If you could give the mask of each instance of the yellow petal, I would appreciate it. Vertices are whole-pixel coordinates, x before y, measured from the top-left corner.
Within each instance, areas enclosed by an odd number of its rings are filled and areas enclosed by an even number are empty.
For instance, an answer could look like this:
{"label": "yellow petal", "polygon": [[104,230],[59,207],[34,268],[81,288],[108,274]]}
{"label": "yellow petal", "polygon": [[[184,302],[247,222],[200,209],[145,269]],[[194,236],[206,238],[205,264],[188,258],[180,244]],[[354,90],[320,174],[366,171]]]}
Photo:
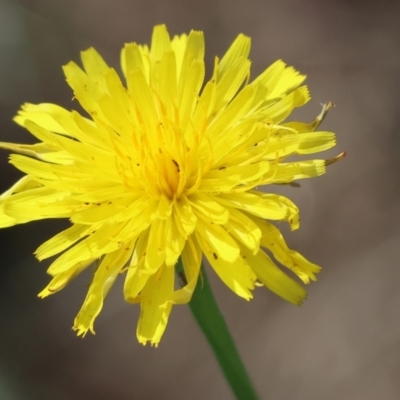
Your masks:
{"label": "yellow petal", "polygon": [[272,91],[268,95],[268,100],[271,101],[271,99],[278,99],[291,92],[296,88],[305,80],[306,76],[301,74],[292,67],[286,67],[282,72],[279,80]]}
{"label": "yellow petal", "polygon": [[20,179],[13,185],[10,188],[0,195],[0,201],[8,198],[13,194],[23,192],[31,189],[35,189],[40,187],[40,184],[39,184],[32,179],[33,178],[29,176],[25,176]]}
{"label": "yellow petal", "polygon": [[201,218],[199,218],[196,230],[196,237],[201,236],[206,243],[207,241],[209,249],[212,249],[212,253],[216,255],[216,257],[227,262],[227,263],[234,262],[239,256],[240,251],[237,244],[222,226],[215,224],[211,221],[204,220]]}
{"label": "yellow petal", "polygon": [[75,224],[69,228],[52,237],[52,238],[43,243],[35,252],[36,257],[40,260],[43,260],[61,252],[65,250],[76,242],[83,237],[84,233],[87,229],[87,227],[83,225]]}
{"label": "yellow petal", "polygon": [[93,114],[102,114],[98,106],[98,101],[103,97],[104,93],[99,86],[95,84],[79,66],[75,62],[71,62],[66,65],[62,67],[65,75],[67,79],[67,82],[74,92],[75,96],[79,101],[82,106],[88,113]]}
{"label": "yellow petal", "polygon": [[[254,89],[250,85],[241,90],[229,104],[226,108],[219,113],[217,115],[207,128],[208,137],[212,140],[213,151],[218,152],[219,146],[225,146],[224,142],[225,136],[230,136],[232,133],[226,133],[226,131],[230,130],[246,114],[254,98]],[[217,160],[218,156],[216,156]]]}
{"label": "yellow petal", "polygon": [[151,58],[155,61],[160,61],[162,57],[163,53],[171,50],[171,44],[169,35],[167,29],[165,25],[158,25],[154,27],[152,37],[150,54]]}
{"label": "yellow petal", "polygon": [[177,80],[176,61],[174,52],[170,51],[169,52],[165,52],[162,56],[160,65],[159,70],[160,70],[158,86],[160,97],[167,109],[168,114],[169,118],[173,118],[174,105],[176,104],[177,90]]}
{"label": "yellow petal", "polygon": [[148,83],[148,71],[144,64],[141,51],[139,47],[136,43],[128,43],[130,44],[125,44],[125,46],[121,53],[121,63],[124,74],[127,80],[127,85],[130,90],[133,88],[134,83],[131,78],[133,71],[140,70]]}
{"label": "yellow petal", "polygon": [[85,70],[88,76],[96,85],[100,87],[103,92],[105,92],[107,87],[106,83],[104,79],[104,74],[110,69],[101,56],[94,48],[90,48],[85,51],[81,51],[81,59]]}
{"label": "yellow petal", "polygon": [[185,130],[194,111],[197,104],[198,96],[200,90],[203,84],[205,70],[204,61],[194,61],[188,68],[187,74],[187,78],[184,85],[179,86],[178,91],[177,100],[177,104],[179,109],[180,121],[181,130]]}
{"label": "yellow petal", "polygon": [[46,288],[41,291],[37,296],[41,298],[44,298],[57,292],[61,290],[69,283],[78,275],[91,264],[92,264],[94,260],[87,260],[79,263],[73,267],[56,275],[46,287]]}
{"label": "yellow petal", "polygon": [[159,123],[157,114],[152,94],[143,74],[140,70],[135,70],[130,75],[130,79],[132,83],[131,91],[139,112],[140,112],[142,121],[143,124],[149,128],[148,132],[150,136],[148,140],[149,145],[156,146],[158,141],[156,135],[155,128]]}
{"label": "yellow petal", "polygon": [[335,105],[331,102],[326,102],[328,103],[323,104],[322,110],[321,112],[314,121],[310,123],[296,122],[297,121],[293,122],[284,123],[283,126],[293,129],[300,133],[305,132],[311,132],[315,131],[324,119],[329,110]]}
{"label": "yellow petal", "polygon": [[265,111],[260,109],[260,112],[265,112],[266,117],[267,117],[275,123],[277,124],[281,122],[285,119],[292,113],[295,108],[300,107],[307,103],[310,99],[310,95],[307,86],[303,86],[296,89],[281,99],[281,100],[274,104],[265,108]]}
{"label": "yellow petal", "polygon": [[218,67],[218,79],[221,79],[238,59],[244,59],[248,58],[250,50],[251,40],[250,38],[242,34],[239,34],[221,60]]}
{"label": "yellow petal", "polygon": [[93,281],[90,286],[89,290],[82,307],[75,319],[73,329],[76,330],[78,335],[84,336],[89,330],[94,334],[94,322],[102,308],[104,300],[119,273],[131,255],[133,246],[132,242],[126,247],[106,255],[101,262],[94,276]]}
{"label": "yellow petal", "polygon": [[186,237],[192,233],[193,233],[197,223],[197,218],[193,211],[189,201],[186,196],[183,196],[175,202],[174,207],[174,214],[175,222],[177,225],[178,229],[181,228],[181,234]]}
{"label": "yellow petal", "polygon": [[262,218],[274,220],[284,220],[287,215],[287,209],[279,200],[279,196],[273,195],[269,198],[263,198],[262,194],[257,192],[251,193],[245,192],[247,193],[228,193],[230,194],[221,193],[218,197],[220,203],[227,206],[243,210]]}
{"label": "yellow petal", "polygon": [[235,166],[245,163],[251,162],[255,156],[255,161],[259,160],[261,155],[265,153],[266,149],[259,153],[260,148],[259,144],[269,138],[270,128],[265,124],[258,123],[255,117],[250,118],[246,118],[238,122],[223,138],[225,146],[220,146],[216,153],[214,167],[220,168],[222,166],[226,167],[230,165]]}
{"label": "yellow petal", "polygon": [[[72,267],[80,262],[101,257],[103,255],[114,252],[122,247],[123,243],[119,241],[118,235],[127,224],[123,223],[112,225],[106,225],[94,232],[90,235],[65,252],[52,263],[48,269],[48,273],[53,276],[54,276]],[[131,241],[135,235],[132,234]]]}
{"label": "yellow petal", "polygon": [[[214,81],[209,81],[204,88],[201,93],[198,100],[195,112],[194,113],[192,119],[193,126],[196,131],[200,131],[205,123],[212,113],[215,105],[216,97],[216,85]],[[191,128],[189,125],[188,129],[189,133]]]}
{"label": "yellow petal", "polygon": [[269,183],[283,183],[292,182],[299,179],[309,178],[322,175],[326,172],[325,160],[310,160],[306,161],[287,163],[282,163],[276,166],[275,175],[269,179]]}
{"label": "yellow petal", "polygon": [[147,246],[145,264],[145,268],[150,272],[154,273],[157,269],[161,267],[165,260],[166,238],[165,225],[165,221],[160,219],[156,219],[151,223]]}
{"label": "yellow petal", "polygon": [[171,297],[170,302],[174,304],[185,304],[190,301],[197,284],[198,279],[201,265],[202,257],[202,252],[200,247],[194,237],[195,236],[190,236],[187,241],[181,255],[182,264],[184,269],[184,277],[187,283],[180,289],[176,290]]}
{"label": "yellow petal", "polygon": [[176,224],[173,218],[168,218],[165,222],[167,225],[167,236],[166,249],[165,264],[168,266],[174,266],[176,263],[180,255],[185,244],[185,238],[180,234]]}
{"label": "yellow petal", "polygon": [[314,281],[316,280],[315,274],[322,270],[319,266],[310,262],[297,252],[288,248],[284,239],[280,231],[274,226],[268,222],[257,219],[250,216],[259,227],[261,230],[263,235],[261,241],[261,245],[269,250],[280,263],[293,271],[305,284],[309,283],[310,279]]}
{"label": "yellow petal", "polygon": [[284,196],[266,193],[261,193],[254,191],[251,192],[260,195],[263,200],[271,207],[279,205],[285,210],[285,215],[284,220],[288,222],[292,230],[298,229],[300,224],[299,214],[299,210],[297,206],[290,200]]}
{"label": "yellow petal", "polygon": [[331,132],[312,132],[310,133],[303,133],[299,135],[299,147],[297,150],[297,154],[310,154],[318,152],[324,151],[331,148],[336,145],[335,134]]}
{"label": "yellow petal", "polygon": [[[183,40],[180,41],[180,46],[181,48],[177,51],[176,43],[174,47],[177,57],[177,61],[178,83],[179,91],[182,90],[189,76],[188,77],[190,66],[195,62],[204,62],[204,49],[205,49],[203,32],[199,31],[194,31],[192,30],[187,38],[183,37]],[[184,49],[182,60],[179,53]]]}
{"label": "yellow petal", "polygon": [[246,184],[250,188],[252,185],[257,186],[260,182],[260,178],[266,175],[271,169],[270,163],[266,161],[262,161],[260,162],[256,162],[249,164],[243,164],[238,166],[226,167],[222,167],[218,170],[213,170],[207,173],[203,178],[199,189],[209,192],[214,192],[216,193],[232,191],[236,186],[242,186]]}
{"label": "yellow petal", "polygon": [[171,48],[173,51],[175,55],[177,64],[177,76],[179,77],[185,52],[187,45],[188,40],[188,36],[187,34],[183,34],[178,36],[176,34],[171,41]]}
{"label": "yellow petal", "polygon": [[124,295],[125,301],[132,304],[139,303],[141,298],[140,293],[143,288],[146,284],[148,280],[151,275],[144,267],[144,259],[135,266],[129,266],[128,268],[124,286]]}
{"label": "yellow petal", "polygon": [[164,266],[157,271],[152,277],[151,275],[141,293],[141,312],[137,329],[137,338],[140,343],[145,344],[149,341],[153,345],[157,346],[165,330],[172,305],[169,301],[172,295],[174,286],[174,268]]}
{"label": "yellow petal", "polygon": [[236,60],[230,67],[217,83],[216,103],[215,104],[214,111],[219,111],[229,103],[233,98],[240,88],[244,81],[248,76],[250,69],[250,61],[243,57]]}
{"label": "yellow petal", "polygon": [[[123,110],[125,109],[119,105],[112,97],[104,95],[101,99],[99,99],[97,104],[109,125],[111,127],[115,130],[118,134],[127,136],[131,135],[132,131],[132,125],[131,121]],[[127,106],[127,98],[125,102],[123,100],[124,106]],[[132,115],[134,111],[130,111]]]}
{"label": "yellow petal", "polygon": [[[77,203],[69,198],[68,194],[48,188],[38,188],[24,192],[18,193],[4,200],[3,207],[4,213],[15,219],[20,223],[47,218],[62,218],[69,217]],[[33,214],[32,210],[36,210]]]}
{"label": "yellow petal", "polygon": [[247,248],[254,252],[258,251],[260,244],[261,235],[261,231],[257,225],[249,218],[243,213],[237,209],[231,208],[229,211],[229,220],[224,226],[229,234],[233,236],[239,241],[244,244]]}
{"label": "yellow petal", "polygon": [[216,251],[214,244],[206,237],[200,234],[196,230],[196,238],[200,245],[203,252],[207,258],[210,264],[223,282],[236,294],[244,299],[249,300],[253,297],[251,292],[254,288],[254,283],[256,276],[249,266],[242,257],[236,257],[235,261],[225,261]]}
{"label": "yellow petal", "polygon": [[16,219],[7,215],[4,211],[4,205],[0,203],[0,227],[3,228],[13,226],[19,223],[22,223],[22,221],[19,221]]}
{"label": "yellow petal", "polygon": [[0,227],[4,228],[15,225],[19,223],[28,222],[29,220],[25,220],[17,219],[13,217],[6,214],[4,206],[7,204],[7,200],[14,194],[23,192],[40,187],[38,183],[32,180],[32,178],[28,176],[25,176],[19,180],[12,186],[6,191],[0,195]]}
{"label": "yellow petal", "polygon": [[204,218],[217,224],[222,224],[226,223],[229,217],[229,213],[227,209],[221,205],[211,197],[204,193],[198,191],[189,197],[190,204],[197,214],[200,214]]}
{"label": "yellow petal", "polygon": [[247,263],[249,264],[259,280],[270,290],[279,296],[292,303],[298,305],[300,305],[307,295],[307,293],[302,286],[290,278],[278,268],[268,256],[261,250],[255,254],[251,252],[243,246],[241,245],[242,253],[246,258]]}
{"label": "yellow petal", "polygon": [[124,284],[124,297],[126,301],[131,303],[136,301],[136,300],[151,274],[144,268],[149,232],[149,228],[139,236],[134,249],[133,253],[132,258],[128,264],[127,268],[127,272]]}
{"label": "yellow petal", "polygon": [[62,118],[66,118],[69,116],[70,112],[59,106],[54,104],[47,103],[43,103],[36,105],[28,103],[25,103],[22,108],[18,113],[16,117],[14,117],[14,121],[23,126],[25,125],[25,121],[29,120],[35,123],[45,129],[54,132],[62,134],[68,134],[70,133],[58,123],[57,119]]}
{"label": "yellow petal", "polygon": [[270,96],[269,96],[277,85],[278,84],[286,65],[282,60],[277,60],[253,81],[250,85],[256,89],[256,93],[251,109],[253,110],[257,108],[265,102]]}

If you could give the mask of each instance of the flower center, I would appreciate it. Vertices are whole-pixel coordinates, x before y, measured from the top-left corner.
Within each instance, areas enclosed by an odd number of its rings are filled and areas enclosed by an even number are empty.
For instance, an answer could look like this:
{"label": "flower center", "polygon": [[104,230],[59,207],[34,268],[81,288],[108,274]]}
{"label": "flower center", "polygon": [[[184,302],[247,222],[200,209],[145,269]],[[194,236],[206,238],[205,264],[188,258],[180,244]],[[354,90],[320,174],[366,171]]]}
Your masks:
{"label": "flower center", "polygon": [[169,154],[164,151],[160,149],[160,153],[156,154],[154,158],[155,166],[157,173],[155,177],[158,191],[160,195],[162,194],[166,195],[170,200],[177,196],[181,170],[178,161],[172,158]]}

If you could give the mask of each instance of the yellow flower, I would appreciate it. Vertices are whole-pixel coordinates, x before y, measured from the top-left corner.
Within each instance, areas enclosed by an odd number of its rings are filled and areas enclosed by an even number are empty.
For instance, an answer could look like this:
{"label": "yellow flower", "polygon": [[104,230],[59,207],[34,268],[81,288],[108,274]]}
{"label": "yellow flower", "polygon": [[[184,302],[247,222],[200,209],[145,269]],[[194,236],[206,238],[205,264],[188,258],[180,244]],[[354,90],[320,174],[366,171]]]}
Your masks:
{"label": "yellow flower", "polygon": [[[315,131],[331,104],[326,105],[321,114],[313,123],[283,122],[295,107],[303,106],[310,99],[307,87],[301,85],[305,77],[278,60],[250,83],[249,38],[240,34],[220,61],[216,57],[211,79],[204,84],[204,33],[195,31],[171,39],[164,25],[155,26],[150,47],[127,43],[121,53],[121,63],[126,85],[93,48],[81,53],[84,70],[72,62],[64,66],[64,73],[75,97],[87,113],[86,117],[53,104],[25,104],[14,120],[40,140],[33,145],[1,143],[0,147],[13,151],[9,161],[26,175],[0,197],[0,228],[47,218],[69,218],[72,225],[43,244],[35,251],[39,261],[61,253],[47,270],[53,279],[38,296],[45,297],[65,287],[72,279],[97,260],[98,265],[83,305],[75,320],[74,328],[81,336],[93,330],[94,320],[101,311],[105,297],[118,275],[125,274],[124,297],[128,303],[140,303],[141,313],[137,331],[138,342],[158,344],[167,324],[172,305],[189,302],[197,282],[203,254],[224,283],[239,296],[249,301],[256,283],[260,283],[291,303],[300,304],[306,295],[304,288],[279,269],[268,254],[290,269],[306,284],[321,269],[293,250],[289,250],[279,230],[267,220],[288,222],[293,230],[299,227],[298,208],[286,197],[257,190],[261,185],[289,183],[325,173],[326,165],[338,159],[285,162],[288,155],[317,153],[335,146],[335,136],[332,132]],[[176,290],[174,267],[181,256],[187,285]]]}

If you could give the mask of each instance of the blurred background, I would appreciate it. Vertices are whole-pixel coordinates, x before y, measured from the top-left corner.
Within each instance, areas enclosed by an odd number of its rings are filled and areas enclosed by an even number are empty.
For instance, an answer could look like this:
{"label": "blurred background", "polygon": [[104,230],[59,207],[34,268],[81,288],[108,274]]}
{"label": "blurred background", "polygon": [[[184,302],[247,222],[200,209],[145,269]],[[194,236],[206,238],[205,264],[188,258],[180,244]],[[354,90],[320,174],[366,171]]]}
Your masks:
{"label": "blurred background", "polygon": [[[302,182],[301,187],[280,190],[300,205],[302,228],[292,233],[283,228],[290,245],[324,268],[317,283],[309,286],[309,298],[301,308],[291,306],[264,289],[256,289],[254,300],[248,303],[238,298],[210,274],[215,293],[261,399],[321,400],[392,400],[400,398],[400,365],[399,170],[400,10],[400,1],[391,1],[245,0],[24,0],[0,0],[0,140],[27,143],[34,139],[11,120],[23,102],[53,102],[70,109],[77,107],[62,74],[61,66],[71,60],[79,61],[79,52],[93,45],[112,66],[119,68],[119,52],[125,42],[149,43],[153,24],[166,23],[172,35],[196,29],[205,31],[207,62],[210,67],[215,55],[222,55],[240,32],[252,37],[252,76],[256,75],[279,57],[307,75],[312,97],[311,103],[295,114],[296,119],[311,120],[319,113],[323,102],[332,101],[337,105],[328,115],[321,129],[337,132],[338,146],[325,154],[327,159],[346,149],[349,157],[330,168],[324,177]],[[124,303],[119,285],[113,289],[96,324],[96,335],[78,339],[70,327],[84,299],[90,274],[82,275],[60,293],[45,300],[37,299],[37,293],[48,283],[47,262],[39,263],[32,254],[41,243],[68,225],[67,221],[46,221],[0,230],[1,259],[0,356],[0,399],[10,400],[207,399],[234,399],[205,340],[199,331],[186,306],[175,306],[160,348],[142,347],[134,338],[139,308]],[[21,174],[7,163],[7,152],[0,156],[0,191],[6,190]]]}

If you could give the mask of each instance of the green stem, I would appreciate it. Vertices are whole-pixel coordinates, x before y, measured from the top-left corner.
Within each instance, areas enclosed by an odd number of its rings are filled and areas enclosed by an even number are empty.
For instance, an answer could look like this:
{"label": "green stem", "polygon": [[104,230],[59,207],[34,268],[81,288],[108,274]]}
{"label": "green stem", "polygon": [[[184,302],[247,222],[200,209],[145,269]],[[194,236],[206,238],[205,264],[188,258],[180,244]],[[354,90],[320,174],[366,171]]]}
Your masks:
{"label": "green stem", "polygon": [[[238,400],[257,400],[257,396],[251,382],[222,314],[219,309],[212,292],[204,267],[202,265],[201,274],[189,305],[192,313],[197,322],[207,339],[230,386]],[[184,279],[184,271],[180,260],[177,266],[177,271],[183,281]]]}

